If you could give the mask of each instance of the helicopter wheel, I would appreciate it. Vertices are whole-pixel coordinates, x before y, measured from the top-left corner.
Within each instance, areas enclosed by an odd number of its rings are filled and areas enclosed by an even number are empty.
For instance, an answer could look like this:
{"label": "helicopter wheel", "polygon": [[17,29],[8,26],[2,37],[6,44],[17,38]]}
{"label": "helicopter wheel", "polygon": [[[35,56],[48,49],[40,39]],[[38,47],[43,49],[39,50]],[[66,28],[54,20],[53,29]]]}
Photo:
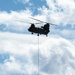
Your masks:
{"label": "helicopter wheel", "polygon": [[36,35],[39,36],[39,34]]}
{"label": "helicopter wheel", "polygon": [[34,32],[30,33],[33,34],[33,33]]}
{"label": "helicopter wheel", "polygon": [[47,34],[46,37],[48,36]]}

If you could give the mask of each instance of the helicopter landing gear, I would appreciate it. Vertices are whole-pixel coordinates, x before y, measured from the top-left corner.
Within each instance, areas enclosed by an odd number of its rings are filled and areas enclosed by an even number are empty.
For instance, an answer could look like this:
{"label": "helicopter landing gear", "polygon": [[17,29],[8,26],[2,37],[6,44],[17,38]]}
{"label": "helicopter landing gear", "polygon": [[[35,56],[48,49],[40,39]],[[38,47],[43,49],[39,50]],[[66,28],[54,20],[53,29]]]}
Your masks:
{"label": "helicopter landing gear", "polygon": [[33,33],[34,32],[30,33],[33,34]]}
{"label": "helicopter landing gear", "polygon": [[39,34],[36,35],[39,36]]}
{"label": "helicopter landing gear", "polygon": [[47,34],[46,37],[48,36]]}

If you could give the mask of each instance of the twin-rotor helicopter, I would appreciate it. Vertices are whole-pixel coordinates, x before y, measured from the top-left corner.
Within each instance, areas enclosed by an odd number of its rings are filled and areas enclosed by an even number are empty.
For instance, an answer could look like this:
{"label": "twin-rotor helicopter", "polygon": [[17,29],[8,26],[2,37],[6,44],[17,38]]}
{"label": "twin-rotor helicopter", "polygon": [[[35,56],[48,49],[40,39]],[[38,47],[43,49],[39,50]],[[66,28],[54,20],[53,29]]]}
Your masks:
{"label": "twin-rotor helicopter", "polygon": [[[47,36],[50,31],[50,29],[49,31],[50,25],[54,25],[57,26],[54,24],[42,21],[38,19],[32,18],[34,17],[28,17],[34,20],[41,22],[39,23],[30,23],[31,25],[28,29],[29,33],[30,31],[32,35],[33,34],[36,33],[38,36],[42,34]],[[35,26],[35,24],[40,24],[41,23],[45,23],[44,26],[38,27]]]}

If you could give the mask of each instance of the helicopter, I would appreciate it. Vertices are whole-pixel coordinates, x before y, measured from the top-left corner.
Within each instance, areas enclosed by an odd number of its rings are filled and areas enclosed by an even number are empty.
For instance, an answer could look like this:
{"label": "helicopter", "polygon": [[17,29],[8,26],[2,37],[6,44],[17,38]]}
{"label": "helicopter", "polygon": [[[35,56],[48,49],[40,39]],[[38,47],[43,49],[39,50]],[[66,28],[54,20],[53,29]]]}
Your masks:
{"label": "helicopter", "polygon": [[[40,33],[40,36],[42,34],[47,36],[50,31],[50,29],[49,31],[50,25],[56,25],[54,24],[45,22],[31,17],[28,17],[34,20],[38,21],[42,23],[45,23],[43,27],[42,25],[39,29],[39,27],[35,27],[35,24],[33,23],[31,23],[31,25],[28,29],[28,31],[32,33],[33,35],[33,33],[37,33],[38,37]],[[37,22],[36,24],[38,24]]]}

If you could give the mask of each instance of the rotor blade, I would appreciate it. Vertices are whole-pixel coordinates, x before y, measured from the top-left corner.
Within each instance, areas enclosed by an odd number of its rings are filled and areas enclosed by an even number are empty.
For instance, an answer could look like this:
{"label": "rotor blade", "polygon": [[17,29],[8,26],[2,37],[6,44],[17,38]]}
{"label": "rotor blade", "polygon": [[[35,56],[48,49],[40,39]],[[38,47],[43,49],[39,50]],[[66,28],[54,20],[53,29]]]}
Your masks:
{"label": "rotor blade", "polygon": [[40,22],[47,23],[47,22],[42,21],[31,17],[28,18],[30,18]]}
{"label": "rotor blade", "polygon": [[17,20],[14,21],[24,22],[25,24],[25,21]]}
{"label": "rotor blade", "polygon": [[[39,21],[43,23],[47,23],[49,22],[45,22],[34,18],[30,17],[29,18]],[[50,23],[48,24],[53,25],[57,26],[57,25]]]}
{"label": "rotor blade", "polygon": [[40,23],[33,23],[36,24],[42,24]]}
{"label": "rotor blade", "polygon": [[50,23],[48,24],[58,26],[55,24]]}
{"label": "rotor blade", "polygon": [[17,21],[30,24],[41,24],[39,23],[31,23],[23,21],[17,20],[15,21]]}

